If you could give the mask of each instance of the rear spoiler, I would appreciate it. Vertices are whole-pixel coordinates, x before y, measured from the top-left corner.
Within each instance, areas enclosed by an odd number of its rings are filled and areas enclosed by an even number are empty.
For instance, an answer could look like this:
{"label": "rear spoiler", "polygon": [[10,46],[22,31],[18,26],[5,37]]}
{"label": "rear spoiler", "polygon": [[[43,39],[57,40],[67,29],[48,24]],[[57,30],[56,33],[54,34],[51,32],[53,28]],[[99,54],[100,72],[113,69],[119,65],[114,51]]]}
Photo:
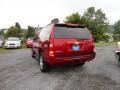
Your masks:
{"label": "rear spoiler", "polygon": [[76,24],[55,24],[55,26],[64,27],[70,27],[73,28],[71,27],[76,28],[85,28],[85,26],[84,25]]}

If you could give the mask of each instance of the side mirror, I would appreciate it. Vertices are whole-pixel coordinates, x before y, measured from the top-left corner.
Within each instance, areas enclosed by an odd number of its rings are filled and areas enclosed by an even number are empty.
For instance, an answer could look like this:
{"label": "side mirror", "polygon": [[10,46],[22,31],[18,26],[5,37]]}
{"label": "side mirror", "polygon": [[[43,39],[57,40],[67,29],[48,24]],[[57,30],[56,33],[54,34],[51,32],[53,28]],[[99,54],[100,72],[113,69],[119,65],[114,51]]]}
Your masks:
{"label": "side mirror", "polygon": [[45,44],[49,44],[49,41],[47,40],[43,43]]}

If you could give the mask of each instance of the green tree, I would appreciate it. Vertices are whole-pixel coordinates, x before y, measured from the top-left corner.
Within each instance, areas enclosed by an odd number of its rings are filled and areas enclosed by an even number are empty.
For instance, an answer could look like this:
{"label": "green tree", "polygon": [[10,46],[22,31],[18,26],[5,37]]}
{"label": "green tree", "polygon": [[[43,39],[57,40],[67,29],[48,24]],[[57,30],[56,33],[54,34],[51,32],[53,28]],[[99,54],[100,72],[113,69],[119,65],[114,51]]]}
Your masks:
{"label": "green tree", "polygon": [[93,35],[96,42],[101,40],[105,40],[109,37],[105,35],[106,31],[107,33],[108,21],[106,17],[105,13],[103,13],[101,9],[95,10],[95,7],[90,7],[84,12],[83,16],[80,16],[78,12],[77,13],[73,13],[72,15],[66,17],[66,19],[65,23],[76,23],[84,25],[90,30]]}
{"label": "green tree", "polygon": [[17,30],[19,32],[20,36],[22,36],[22,32],[23,33],[20,25],[17,21],[15,24],[16,31]]}
{"label": "green tree", "polygon": [[14,26],[10,26],[12,27],[8,28],[8,30],[5,34],[4,36],[7,38],[10,37],[19,37],[20,39],[21,35],[19,29]]}
{"label": "green tree", "polygon": [[16,21],[15,26],[10,26],[12,27],[8,28],[8,30],[5,34],[4,36],[7,38],[8,37],[12,37],[12,36],[16,37],[20,37],[18,38],[22,37],[22,32],[20,24],[17,22]]}
{"label": "green tree", "polygon": [[34,37],[35,35],[35,30],[32,26],[28,26],[27,31],[25,37],[26,38],[30,37]]}
{"label": "green tree", "polygon": [[80,23],[85,25],[89,28],[92,28],[92,25],[90,25],[94,23],[93,19],[94,21],[95,17],[95,8],[93,7],[91,7],[86,10],[81,18],[81,19]]}
{"label": "green tree", "polygon": [[113,36],[114,40],[120,40],[120,20],[119,20],[114,24],[113,28],[114,26]]}
{"label": "green tree", "polygon": [[3,29],[0,29],[0,35],[3,35],[4,33]]}
{"label": "green tree", "polygon": [[108,39],[108,35],[107,37],[105,33],[107,32],[108,22],[107,18],[106,17],[105,13],[103,13],[101,9],[99,9],[95,11],[95,8],[93,7],[91,7],[86,10],[88,11],[85,11],[85,12],[81,19],[82,23],[86,25],[92,33],[94,37],[96,42],[101,40],[105,40]]}
{"label": "green tree", "polygon": [[116,34],[120,34],[120,20],[118,20],[114,25],[114,32],[112,33]]}
{"label": "green tree", "polygon": [[15,26],[16,28],[21,29],[21,25],[17,22],[16,21]]}
{"label": "green tree", "polygon": [[81,17],[79,13],[77,12],[75,13],[74,13],[71,15],[66,17],[65,21],[63,22],[67,23],[78,24],[80,23],[80,17]]}

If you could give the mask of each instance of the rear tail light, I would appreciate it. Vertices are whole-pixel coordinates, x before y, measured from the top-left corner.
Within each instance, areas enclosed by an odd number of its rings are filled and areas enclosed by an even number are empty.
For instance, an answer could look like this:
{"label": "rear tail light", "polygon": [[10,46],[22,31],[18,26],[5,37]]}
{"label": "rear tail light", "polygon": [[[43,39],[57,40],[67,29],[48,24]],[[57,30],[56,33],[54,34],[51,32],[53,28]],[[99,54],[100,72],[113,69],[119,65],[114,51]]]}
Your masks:
{"label": "rear tail light", "polygon": [[75,42],[73,43],[75,44],[79,44],[79,42],[77,41]]}
{"label": "rear tail light", "polygon": [[49,56],[54,57],[53,45],[54,44],[49,44]]}
{"label": "rear tail light", "polygon": [[54,52],[53,51],[49,51],[49,56],[54,57]]}

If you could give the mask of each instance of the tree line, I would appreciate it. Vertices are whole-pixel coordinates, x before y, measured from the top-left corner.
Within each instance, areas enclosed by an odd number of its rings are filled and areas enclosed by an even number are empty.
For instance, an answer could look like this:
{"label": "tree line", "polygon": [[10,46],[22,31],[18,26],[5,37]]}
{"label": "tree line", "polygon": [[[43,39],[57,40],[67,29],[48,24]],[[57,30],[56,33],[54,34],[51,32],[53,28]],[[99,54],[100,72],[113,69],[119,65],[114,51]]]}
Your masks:
{"label": "tree line", "polygon": [[75,23],[83,25],[85,25],[91,32],[92,33],[95,40],[95,42],[102,41],[108,41],[110,38],[108,34],[106,33],[111,33],[114,40],[116,41],[120,40],[120,20],[119,20],[113,25],[109,25],[109,20],[107,18],[105,13],[100,9],[96,10],[95,7],[90,7],[83,13],[85,14],[81,15],[77,12],[70,15],[66,17],[65,21],[63,22],[67,23],[71,23],[73,24]]}
{"label": "tree line", "polygon": [[66,23],[70,23],[74,24],[75,23],[83,25],[85,25],[91,32],[92,33],[95,40],[97,42],[101,40],[103,40],[107,41],[109,38],[109,36],[105,34],[107,31],[107,27],[109,22],[108,21],[106,17],[105,13],[103,13],[101,9],[95,10],[95,7],[91,7],[87,9],[82,16],[77,12],[72,14],[69,16],[67,16],[64,22]]}
{"label": "tree line", "polygon": [[[95,42],[102,41],[108,41],[108,40],[110,37],[106,34],[109,30],[109,29],[113,28],[113,30],[109,32],[113,34],[114,41],[115,40],[120,40],[120,20],[119,20],[113,25],[109,25],[109,20],[107,18],[105,13],[100,9],[97,9],[96,11],[95,7],[90,7],[82,14],[84,15],[81,15],[77,12],[70,14],[72,15],[66,16],[66,17],[64,21],[65,23],[78,24],[85,25],[90,31],[92,33],[95,40]],[[4,35],[6,38],[10,36],[22,37],[26,38],[30,37],[34,37],[35,35],[35,28],[31,26],[27,26],[29,27],[25,30],[23,30],[18,22],[16,22],[14,26],[9,27],[7,33],[4,34]]]}
{"label": "tree line", "polygon": [[27,26],[29,27],[26,29],[22,29],[20,24],[17,22],[16,21],[15,25],[8,28],[6,33],[4,33],[4,37],[6,38],[11,37],[17,37],[26,39],[30,37],[34,37],[35,35],[35,28],[31,26]]}

